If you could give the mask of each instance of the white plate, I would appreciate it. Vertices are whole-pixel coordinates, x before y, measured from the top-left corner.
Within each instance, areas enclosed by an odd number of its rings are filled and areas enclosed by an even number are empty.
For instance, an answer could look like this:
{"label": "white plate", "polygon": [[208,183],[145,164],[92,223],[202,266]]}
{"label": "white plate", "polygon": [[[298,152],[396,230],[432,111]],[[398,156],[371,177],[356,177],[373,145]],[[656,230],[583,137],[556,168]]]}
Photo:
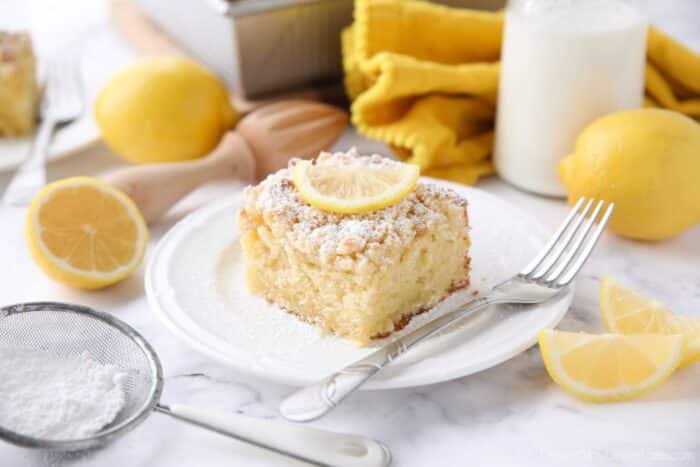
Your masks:
{"label": "white plate", "polygon": [[[101,36],[86,42],[80,41],[77,45],[67,41],[61,50],[67,50],[72,47],[73,52],[80,55],[80,77],[84,99],[83,106],[83,113],[73,122],[58,129],[54,134],[48,153],[48,160],[52,161],[69,157],[79,153],[100,139],[100,132],[93,115],[92,108],[95,96],[106,80],[127,60],[120,50],[109,49],[111,53],[105,53],[107,46]],[[28,155],[35,135],[31,134],[20,138],[0,138],[0,172],[10,171],[18,168]],[[53,46],[46,54],[39,56],[38,73],[40,82],[44,82],[45,72],[44,67],[47,57],[55,56],[58,52]],[[43,37],[43,41],[49,44],[56,43],[55,37]],[[41,41],[42,37],[36,37],[38,46]]]}
{"label": "white plate", "polygon": [[[199,210],[178,223],[160,242],[153,254],[146,272],[146,291],[151,309],[174,334],[198,351],[238,370],[280,383],[298,386],[312,383],[370,352],[372,348],[358,348],[348,341],[334,336],[322,336],[312,327],[248,292],[244,282],[242,258],[235,226],[235,215],[243,200],[237,196]],[[501,363],[533,345],[541,328],[555,326],[569,308],[573,291],[555,302],[522,312],[504,307],[490,309],[432,339],[394,363],[366,385],[365,389],[382,389],[423,385],[465,376]],[[453,296],[431,312],[417,316],[401,333],[407,332],[448,309],[451,304],[470,298],[474,291],[482,292],[521,269],[536,253],[548,235],[538,223],[518,209],[478,189],[432,180],[455,189],[468,199],[472,242],[472,288]]]}
{"label": "white plate", "polygon": [[[77,120],[56,131],[49,149],[48,160],[56,160],[76,154],[99,139],[99,130],[89,110]],[[18,168],[28,155],[34,135],[20,138],[0,138],[0,172],[12,170]]]}

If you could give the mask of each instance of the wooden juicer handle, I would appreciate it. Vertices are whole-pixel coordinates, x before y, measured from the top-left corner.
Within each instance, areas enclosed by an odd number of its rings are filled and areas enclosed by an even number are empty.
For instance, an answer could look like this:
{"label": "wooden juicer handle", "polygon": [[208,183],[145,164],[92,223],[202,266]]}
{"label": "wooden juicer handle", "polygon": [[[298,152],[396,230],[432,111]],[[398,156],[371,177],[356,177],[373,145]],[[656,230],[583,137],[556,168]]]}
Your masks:
{"label": "wooden juicer handle", "polygon": [[345,129],[348,119],[346,112],[330,105],[310,101],[290,100],[277,102],[258,108],[242,119],[236,130],[227,132],[213,152],[203,158],[191,161],[156,164],[137,165],[118,170],[104,177],[104,180],[126,193],[136,204],[148,224],[154,223],[179,200],[206,182],[228,178],[236,179],[249,184],[285,166],[291,157],[314,158],[320,151],[329,149]]}
{"label": "wooden juicer handle", "polygon": [[175,203],[198,187],[207,182],[227,178],[234,178],[246,183],[252,183],[255,179],[255,161],[252,151],[242,137],[237,132],[229,131],[223,137],[220,143],[209,155],[193,161],[143,165],[133,166],[118,170],[104,177],[105,181],[127,194],[136,204],[145,220],[149,224],[153,223],[165,214]]}

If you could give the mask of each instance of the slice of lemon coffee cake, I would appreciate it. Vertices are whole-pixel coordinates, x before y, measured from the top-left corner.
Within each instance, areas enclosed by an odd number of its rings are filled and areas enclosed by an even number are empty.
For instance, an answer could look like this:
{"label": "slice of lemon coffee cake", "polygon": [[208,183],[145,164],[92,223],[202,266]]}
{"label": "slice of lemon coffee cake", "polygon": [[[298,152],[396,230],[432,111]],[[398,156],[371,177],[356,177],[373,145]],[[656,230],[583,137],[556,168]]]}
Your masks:
{"label": "slice of lemon coffee cake", "polygon": [[[245,189],[245,204],[237,216],[249,290],[325,331],[349,338],[365,346],[373,338],[386,336],[406,325],[412,316],[427,310],[456,290],[469,284],[469,237],[467,201],[452,190],[419,180],[412,166],[378,156],[359,156],[353,150],[349,153],[323,153],[313,162],[292,160],[289,167],[269,176],[259,184]],[[313,180],[306,179],[309,167],[313,167]],[[297,164],[309,164],[302,171]],[[319,209],[307,201],[324,207]],[[333,212],[334,209],[353,213]]]}

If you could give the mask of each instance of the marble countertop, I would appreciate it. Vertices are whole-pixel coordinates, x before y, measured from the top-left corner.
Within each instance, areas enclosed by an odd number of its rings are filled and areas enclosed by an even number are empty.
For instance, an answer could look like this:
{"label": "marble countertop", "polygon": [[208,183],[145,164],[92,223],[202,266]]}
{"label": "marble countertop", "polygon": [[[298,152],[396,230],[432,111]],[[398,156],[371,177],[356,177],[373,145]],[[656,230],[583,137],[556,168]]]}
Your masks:
{"label": "marble countertop", "polygon": [[[326,429],[363,434],[385,442],[393,451],[394,465],[402,467],[484,465],[669,466],[700,465],[700,390],[700,366],[681,369],[665,386],[633,402],[603,405],[586,404],[567,395],[548,378],[536,346],[507,362],[477,374],[449,382],[410,389],[358,393],[325,418],[312,424]],[[28,301],[53,300],[80,303],[113,313],[135,327],[153,344],[163,363],[165,379],[164,402],[173,401],[266,418],[278,418],[277,405],[291,389],[241,375],[192,351],[161,326],[149,311],[143,292],[143,270],[107,291],[87,292],[68,289],[46,279],[27,256],[22,233],[23,210],[0,206],[0,286],[2,305]],[[566,330],[603,331],[597,315],[597,291],[601,275],[609,274],[682,312],[700,316],[700,226],[672,240],[656,243],[637,243],[607,234],[580,276],[573,305],[559,327]],[[0,441],[0,465],[11,467],[40,466],[262,466],[303,465],[176,421],[155,413],[138,427],[102,449],[66,454],[19,448]],[[108,25],[104,2],[44,0],[40,2],[14,2],[15,9],[0,4],[0,27],[7,26],[8,11],[32,26],[47,29],[39,52],[48,53],[57,42],[49,38],[78,33],[90,38],[85,50],[109,72],[129,59],[130,52]],[[700,6],[696,0],[652,1],[654,19],[700,51]],[[553,229],[568,210],[563,201],[537,197],[520,192],[494,177],[481,183],[478,187],[513,203]],[[100,144],[78,155],[49,165],[51,180],[79,174],[95,175],[122,165],[121,161]],[[187,197],[162,223],[152,229],[152,247],[169,227],[185,213],[213,199],[232,193],[237,188],[228,184],[214,184]],[[361,150],[387,152],[382,145],[362,139],[349,128],[337,145],[344,148],[354,144]],[[0,174],[0,191],[8,185],[9,174]],[[59,12],[65,16],[64,22],[53,17]]]}

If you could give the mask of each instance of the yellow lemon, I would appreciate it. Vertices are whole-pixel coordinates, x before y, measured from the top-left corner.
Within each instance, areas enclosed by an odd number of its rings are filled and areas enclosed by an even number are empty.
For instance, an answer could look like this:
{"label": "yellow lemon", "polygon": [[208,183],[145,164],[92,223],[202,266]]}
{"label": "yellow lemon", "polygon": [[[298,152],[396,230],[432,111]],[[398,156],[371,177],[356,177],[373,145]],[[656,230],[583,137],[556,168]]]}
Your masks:
{"label": "yellow lemon", "polygon": [[621,285],[611,277],[604,276],[600,288],[600,313],[606,328],[611,332],[626,334],[649,333],[666,335],[681,334],[685,340],[685,345],[682,365],[687,365],[696,361],[700,360],[700,319],[691,316],[677,315],[670,311],[667,307],[655,300],[646,297]]}
{"label": "yellow lemon", "polygon": [[582,195],[616,202],[616,210],[609,227],[618,234],[632,238],[648,240],[662,239],[678,235],[700,221],[700,125],[690,118],[680,113],[659,109],[638,109],[609,114],[593,122],[578,137],[574,152],[560,163],[559,174],[568,191],[568,201],[574,204]]}
{"label": "yellow lemon", "polygon": [[545,329],[539,333],[539,345],[546,368],[549,374],[556,383],[572,395],[591,402],[605,402],[631,399],[656,387],[668,378],[678,366],[681,360],[683,347],[683,338],[678,335],[659,335],[649,334],[629,335],[607,334],[594,335]]}
{"label": "yellow lemon", "polygon": [[298,161],[293,168],[293,181],[302,198],[311,205],[325,211],[350,214],[378,210],[399,202],[414,189],[419,177],[419,168],[414,165],[395,162],[384,164],[375,164],[327,165],[320,162]]}
{"label": "yellow lemon", "polygon": [[118,282],[133,272],[141,263],[146,249],[148,234],[146,224],[134,203],[124,194],[103,181],[86,177],[74,177],[49,184],[34,198],[27,214],[25,232],[27,245],[34,260],[49,277],[70,286],[88,289],[100,288]]}
{"label": "yellow lemon", "polygon": [[234,126],[239,117],[231,105],[226,88],[216,76],[204,67],[190,60],[174,57],[143,58],[123,69],[108,81],[97,97],[94,109],[96,118],[104,140],[111,149],[130,162],[139,163],[177,161],[198,158],[210,152],[218,143],[224,131]]}

